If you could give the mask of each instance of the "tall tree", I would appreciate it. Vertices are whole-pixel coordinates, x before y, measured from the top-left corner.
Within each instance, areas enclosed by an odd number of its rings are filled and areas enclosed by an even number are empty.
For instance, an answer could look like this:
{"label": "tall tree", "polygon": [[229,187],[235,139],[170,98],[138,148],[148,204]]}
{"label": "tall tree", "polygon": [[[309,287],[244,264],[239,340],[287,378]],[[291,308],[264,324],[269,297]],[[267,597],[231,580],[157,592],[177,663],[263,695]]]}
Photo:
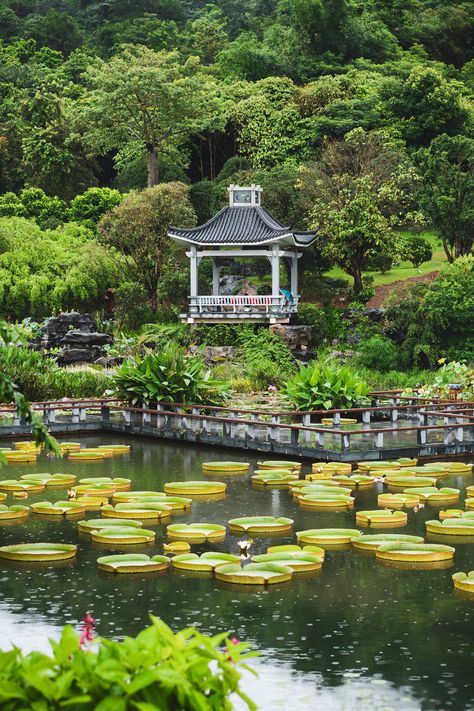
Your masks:
{"label": "tall tree", "polygon": [[[366,132],[361,128],[347,133],[343,141],[326,141],[316,162],[302,169],[299,183],[308,209],[310,226],[319,230],[320,248],[324,256],[329,257],[354,278],[354,290],[357,294],[362,288],[363,270],[376,267],[382,261],[390,261],[402,255],[409,256],[409,245],[397,233],[395,229],[421,221],[421,216],[416,212],[413,197],[413,189],[417,182],[417,175],[407,159],[400,145],[377,132]],[[417,253],[420,247],[416,244]]]}
{"label": "tall tree", "polygon": [[139,192],[132,192],[126,196],[122,203],[102,218],[98,225],[99,238],[102,243],[114,249],[118,255],[117,266],[121,273],[121,277],[140,285],[145,291],[151,308],[156,311],[158,304],[158,288],[160,280],[166,271],[176,269],[177,263],[174,246],[167,234],[170,225],[191,226],[195,224],[196,217],[188,196],[189,188],[182,183],[173,182],[158,185]]}
{"label": "tall tree", "polygon": [[471,253],[474,242],[474,140],[467,137],[442,135],[432,141],[428,149],[421,149],[416,156],[422,178],[421,206],[441,238],[445,252],[450,262],[457,258]]}
{"label": "tall tree", "polygon": [[178,52],[154,51],[142,46],[123,45],[120,51],[108,61],[99,60],[88,71],[90,90],[84,101],[80,117],[84,140],[93,150],[104,154],[110,151],[118,151],[117,159],[130,159],[146,154],[147,166],[147,184],[150,188],[158,183],[160,176],[160,164],[165,154],[182,146],[190,135],[204,129],[217,110],[218,103],[217,88],[214,83],[203,71],[197,58],[191,56],[185,63],[181,62]]}

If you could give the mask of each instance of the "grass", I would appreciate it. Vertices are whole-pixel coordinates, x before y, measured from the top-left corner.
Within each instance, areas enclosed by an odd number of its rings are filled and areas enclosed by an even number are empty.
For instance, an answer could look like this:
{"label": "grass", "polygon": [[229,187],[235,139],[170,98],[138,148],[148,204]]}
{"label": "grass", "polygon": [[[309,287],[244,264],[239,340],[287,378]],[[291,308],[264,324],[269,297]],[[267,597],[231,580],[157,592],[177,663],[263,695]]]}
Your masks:
{"label": "grass", "polygon": [[[430,273],[434,271],[439,271],[442,267],[446,265],[447,261],[441,242],[435,233],[427,231],[420,234],[431,244],[433,250],[432,259],[416,268],[411,263],[403,261],[389,271],[384,273],[378,272],[364,272],[364,276],[372,276],[374,280],[373,285],[375,287],[380,286]],[[336,279],[348,279],[351,285],[353,280],[345,271],[338,267],[334,267],[324,275]]]}

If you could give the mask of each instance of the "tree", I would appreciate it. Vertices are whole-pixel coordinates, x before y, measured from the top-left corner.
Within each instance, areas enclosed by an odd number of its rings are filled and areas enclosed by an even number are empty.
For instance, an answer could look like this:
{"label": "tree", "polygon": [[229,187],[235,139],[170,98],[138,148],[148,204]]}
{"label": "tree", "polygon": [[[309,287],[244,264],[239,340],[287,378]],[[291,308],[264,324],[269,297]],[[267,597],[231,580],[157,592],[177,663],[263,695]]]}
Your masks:
{"label": "tree", "polygon": [[[417,181],[417,175],[405,155],[400,144],[377,132],[366,132],[361,128],[347,133],[343,141],[326,141],[317,161],[302,168],[300,175],[300,186],[308,208],[310,226],[319,231],[319,247],[324,255],[330,258],[349,273],[354,278],[354,290],[357,294],[362,288],[362,272],[380,263],[381,258],[392,260],[401,255],[408,256],[406,243],[395,229],[421,222],[421,216],[416,212],[413,200],[413,191]],[[415,245],[418,257],[420,253],[419,245]]]}
{"label": "tree", "polygon": [[88,189],[81,195],[76,196],[71,202],[69,208],[69,214],[71,219],[75,221],[81,222],[91,227],[95,226],[104,214],[108,212],[121,203],[123,197],[121,193],[117,190],[105,187],[101,188],[94,187]]}
{"label": "tree", "polygon": [[182,183],[174,182],[158,185],[140,192],[133,192],[126,196],[121,204],[102,218],[98,226],[99,238],[103,244],[116,250],[118,257],[117,266],[124,280],[133,281],[145,291],[151,308],[156,311],[158,304],[158,288],[160,280],[166,272],[175,269],[177,261],[172,243],[167,234],[170,225],[191,226],[195,224],[196,216],[189,200],[189,188]]}
{"label": "tree", "polygon": [[428,149],[421,149],[416,156],[422,180],[421,207],[441,238],[445,252],[450,263],[456,258],[471,253],[474,242],[474,140],[466,137],[442,135],[432,141]]}
{"label": "tree", "polygon": [[147,184],[150,188],[158,183],[164,154],[181,148],[190,135],[206,127],[208,121],[214,114],[219,103],[215,83],[202,71],[197,58],[191,57],[182,64],[178,52],[155,52],[143,46],[123,45],[120,51],[108,61],[98,60],[88,71],[90,90],[85,99],[79,121],[84,139],[91,149],[105,154],[109,151],[118,151],[117,160],[127,160],[146,155],[147,165]]}

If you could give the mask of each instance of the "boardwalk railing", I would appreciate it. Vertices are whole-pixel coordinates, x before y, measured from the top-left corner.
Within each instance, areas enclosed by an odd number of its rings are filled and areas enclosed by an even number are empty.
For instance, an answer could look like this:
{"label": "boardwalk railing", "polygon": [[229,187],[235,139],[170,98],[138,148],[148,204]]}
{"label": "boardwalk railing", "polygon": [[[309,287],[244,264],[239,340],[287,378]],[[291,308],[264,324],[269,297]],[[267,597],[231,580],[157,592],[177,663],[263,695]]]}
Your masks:
{"label": "boardwalk railing", "polygon": [[[131,407],[113,399],[52,401],[33,404],[34,410],[40,413],[52,432],[112,431],[231,447],[268,451],[311,457],[352,459],[363,458],[386,458],[391,454],[413,454],[462,453],[474,451],[474,403],[408,398],[396,393],[383,393],[373,399],[378,404],[349,410],[320,410],[308,412],[258,410],[161,402],[151,407]],[[5,407],[0,410],[0,434],[4,436],[27,433],[29,427],[19,419],[13,408]],[[344,417],[357,420],[356,424],[344,425]],[[331,425],[322,425],[321,418],[331,418]]]}

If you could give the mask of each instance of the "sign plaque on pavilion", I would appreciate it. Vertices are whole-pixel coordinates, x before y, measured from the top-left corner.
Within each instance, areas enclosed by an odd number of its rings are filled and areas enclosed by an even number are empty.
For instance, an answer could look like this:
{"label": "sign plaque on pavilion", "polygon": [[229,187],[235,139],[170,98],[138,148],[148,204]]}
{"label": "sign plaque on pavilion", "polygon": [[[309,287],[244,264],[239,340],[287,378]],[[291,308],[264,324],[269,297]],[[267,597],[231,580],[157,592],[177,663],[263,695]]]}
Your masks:
{"label": "sign plaque on pavilion", "polygon": [[[229,185],[229,206],[223,208],[205,224],[189,229],[170,227],[168,234],[170,238],[188,247],[186,254],[190,260],[190,281],[189,312],[182,315],[182,320],[192,323],[205,322],[253,322],[288,323],[291,316],[297,312],[298,298],[298,259],[302,254],[301,249],[310,246],[316,238],[316,232],[296,231],[282,225],[261,206],[261,188],[258,184],[245,187]],[[267,257],[271,265],[271,295],[260,295],[250,292],[233,295],[223,295],[219,293],[219,258],[251,258]],[[212,261],[212,295],[198,295],[198,273],[199,261],[209,257]],[[289,290],[280,288],[280,261],[284,257],[291,261],[291,281]]]}

